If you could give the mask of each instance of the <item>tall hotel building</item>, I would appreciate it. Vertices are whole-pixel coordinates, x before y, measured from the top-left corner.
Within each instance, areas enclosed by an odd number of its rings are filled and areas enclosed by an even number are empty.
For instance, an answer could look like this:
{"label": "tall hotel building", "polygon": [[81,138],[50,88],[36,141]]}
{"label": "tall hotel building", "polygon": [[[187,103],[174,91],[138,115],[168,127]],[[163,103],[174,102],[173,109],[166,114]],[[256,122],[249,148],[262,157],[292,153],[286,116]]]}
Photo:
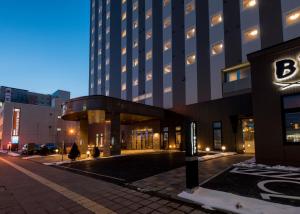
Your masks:
{"label": "tall hotel building", "polygon": [[[153,110],[161,109],[163,111],[176,113],[196,122],[197,149],[216,150],[223,149],[240,152],[255,153],[254,132],[255,111],[252,97],[259,92],[252,91],[253,81],[252,68],[248,59],[249,54],[270,48],[297,39],[300,34],[300,0],[140,0],[91,0],[90,51],[90,66],[89,99],[105,96],[109,103],[119,102],[119,106],[130,105]],[[178,146],[172,147],[172,139],[177,140],[177,131],[183,130],[183,126],[176,125],[172,120],[165,124],[160,121],[159,130],[160,142],[167,140],[170,149]],[[125,118],[135,118],[135,122],[141,122],[131,114]],[[131,137],[135,139],[133,136],[135,132],[131,130]],[[166,148],[162,142],[160,148]],[[137,109],[137,116],[142,114]],[[180,138],[184,141],[184,133]],[[123,118],[121,114],[121,127]],[[70,106],[75,105],[71,101]]]}

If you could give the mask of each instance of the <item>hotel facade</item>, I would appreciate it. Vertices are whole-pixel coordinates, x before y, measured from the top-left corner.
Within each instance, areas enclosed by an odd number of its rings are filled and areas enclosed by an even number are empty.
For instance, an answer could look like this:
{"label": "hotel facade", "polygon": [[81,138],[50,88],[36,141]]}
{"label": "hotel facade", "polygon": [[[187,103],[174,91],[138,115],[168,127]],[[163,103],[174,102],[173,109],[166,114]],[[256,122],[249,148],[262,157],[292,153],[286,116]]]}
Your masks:
{"label": "hotel facade", "polygon": [[[81,121],[83,127],[87,127],[83,135],[87,144],[98,142],[100,135],[110,146],[109,150],[118,152],[122,149],[185,149],[184,143],[187,139],[185,134],[186,124],[179,121],[188,121],[192,123],[193,145],[202,150],[222,150],[262,154],[257,152],[256,121],[255,110],[254,95],[253,86],[257,85],[252,80],[254,73],[251,62],[248,58],[253,53],[296,40],[300,35],[300,2],[296,0],[272,0],[272,8],[269,1],[257,0],[116,0],[91,0],[90,39],[89,97],[79,98],[66,103],[65,118]],[[108,104],[101,104],[97,102],[108,102],[117,106],[131,106],[131,110],[125,109],[114,114]],[[103,128],[95,128],[95,124],[109,123],[111,128],[109,132]],[[116,136],[105,138],[105,133],[113,133],[113,123],[117,124]],[[299,141],[300,134],[295,129],[291,137],[295,142]],[[259,154],[258,160],[268,162],[269,158],[261,158]],[[158,111],[160,116],[154,116],[152,111]],[[269,162],[277,162],[272,157]],[[282,157],[281,161],[290,162]],[[282,141],[286,140],[283,136]]]}

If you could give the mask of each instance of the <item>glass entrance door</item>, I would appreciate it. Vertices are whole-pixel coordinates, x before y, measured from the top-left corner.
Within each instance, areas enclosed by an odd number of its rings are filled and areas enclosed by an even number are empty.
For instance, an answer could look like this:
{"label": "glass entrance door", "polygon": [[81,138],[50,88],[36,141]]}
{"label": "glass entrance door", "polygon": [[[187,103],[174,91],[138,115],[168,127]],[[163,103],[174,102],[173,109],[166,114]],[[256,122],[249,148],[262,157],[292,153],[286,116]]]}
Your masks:
{"label": "glass entrance door", "polygon": [[244,119],[243,118],[242,123],[243,139],[244,145],[243,145],[245,154],[246,153],[250,153],[251,154],[255,153],[255,149],[254,132],[254,123],[253,119]]}

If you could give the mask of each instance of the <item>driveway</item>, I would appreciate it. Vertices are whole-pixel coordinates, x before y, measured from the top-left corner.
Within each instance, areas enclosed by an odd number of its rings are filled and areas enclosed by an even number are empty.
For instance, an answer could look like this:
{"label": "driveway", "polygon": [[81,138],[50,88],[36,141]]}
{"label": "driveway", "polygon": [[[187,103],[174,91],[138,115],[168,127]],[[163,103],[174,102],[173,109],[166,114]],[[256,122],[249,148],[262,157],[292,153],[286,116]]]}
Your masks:
{"label": "driveway", "polygon": [[126,183],[133,182],[139,180],[158,174],[174,169],[181,167],[185,165],[185,152],[157,152],[159,153],[142,154],[123,156],[107,158],[100,158],[102,159],[88,161],[71,163],[60,166],[76,172],[85,173],[94,176],[106,179],[113,181],[120,181]]}

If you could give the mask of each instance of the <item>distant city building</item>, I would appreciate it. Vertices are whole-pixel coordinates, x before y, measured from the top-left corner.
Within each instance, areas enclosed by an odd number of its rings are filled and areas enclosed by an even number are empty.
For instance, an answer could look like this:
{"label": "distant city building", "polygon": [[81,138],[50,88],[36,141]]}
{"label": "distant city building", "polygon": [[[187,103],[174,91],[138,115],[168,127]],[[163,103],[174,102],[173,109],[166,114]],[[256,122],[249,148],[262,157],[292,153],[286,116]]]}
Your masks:
{"label": "distant city building", "polygon": [[64,141],[66,144],[74,142],[76,138],[77,126],[75,122],[66,122],[61,119],[63,103],[70,99],[70,92],[58,90],[51,95],[36,93],[25,90],[7,87],[2,86],[0,96],[0,149],[6,149],[10,147],[14,149],[21,149],[24,144],[31,143],[40,144],[53,143],[60,144]]}

